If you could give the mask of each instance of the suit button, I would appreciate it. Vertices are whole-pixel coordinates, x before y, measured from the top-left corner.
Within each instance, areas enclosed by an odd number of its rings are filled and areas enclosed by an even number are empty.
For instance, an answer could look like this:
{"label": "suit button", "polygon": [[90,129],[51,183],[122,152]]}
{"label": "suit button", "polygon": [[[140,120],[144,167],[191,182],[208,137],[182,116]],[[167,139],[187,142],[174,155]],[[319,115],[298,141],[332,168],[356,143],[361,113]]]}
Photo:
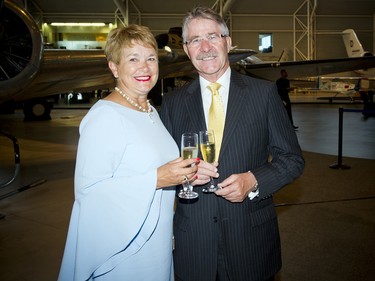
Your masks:
{"label": "suit button", "polygon": [[213,217],[213,222],[216,223],[217,223],[218,220],[217,217]]}

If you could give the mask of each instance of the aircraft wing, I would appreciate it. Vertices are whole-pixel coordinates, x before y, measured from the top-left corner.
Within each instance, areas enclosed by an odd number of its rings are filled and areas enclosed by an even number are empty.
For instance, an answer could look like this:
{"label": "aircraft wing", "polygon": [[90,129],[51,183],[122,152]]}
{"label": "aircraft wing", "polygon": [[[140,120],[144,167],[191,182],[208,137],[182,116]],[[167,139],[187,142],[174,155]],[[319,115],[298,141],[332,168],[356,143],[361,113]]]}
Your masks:
{"label": "aircraft wing", "polygon": [[[171,53],[163,50],[159,50],[159,78],[168,78],[189,77],[195,75],[196,71],[183,49],[173,49]],[[229,62],[233,65],[243,59],[256,53],[254,50],[248,49],[244,49],[234,48],[229,53]]]}
{"label": "aircraft wing", "polygon": [[345,58],[317,60],[300,61],[282,62],[276,62],[270,63],[264,62],[257,64],[240,64],[237,66],[239,71],[243,72],[251,76],[258,77],[274,81],[280,77],[280,70],[285,68],[288,72],[289,79],[315,76],[319,76],[334,73],[364,69],[375,68],[375,57],[366,56],[368,57]]}
{"label": "aircraft wing", "polygon": [[[114,80],[108,66],[106,58],[102,50],[51,50],[48,49],[43,51],[42,62],[38,69],[36,74],[28,74],[33,79],[25,79],[20,84],[17,78],[17,84],[10,84],[11,81],[0,81],[0,88],[3,83],[4,87],[0,96],[0,101],[8,98],[19,99],[40,97],[72,91],[86,91],[110,88],[114,86]],[[170,53],[160,50],[159,53],[159,79],[189,76],[195,74],[195,69],[188,58],[182,50],[174,50]],[[253,53],[249,50],[235,50],[229,54],[232,62],[235,62]],[[4,84],[9,82],[9,86]]]}
{"label": "aircraft wing", "polygon": [[[114,81],[109,70],[106,59],[102,50],[84,50],[80,51],[60,50],[48,50],[43,51],[42,60],[34,79],[25,80],[21,85],[8,88],[5,92],[15,100],[20,99],[40,97],[77,90],[86,91],[97,89],[103,89],[111,87]],[[99,83],[103,88],[98,88]],[[15,93],[12,88],[17,90]]]}

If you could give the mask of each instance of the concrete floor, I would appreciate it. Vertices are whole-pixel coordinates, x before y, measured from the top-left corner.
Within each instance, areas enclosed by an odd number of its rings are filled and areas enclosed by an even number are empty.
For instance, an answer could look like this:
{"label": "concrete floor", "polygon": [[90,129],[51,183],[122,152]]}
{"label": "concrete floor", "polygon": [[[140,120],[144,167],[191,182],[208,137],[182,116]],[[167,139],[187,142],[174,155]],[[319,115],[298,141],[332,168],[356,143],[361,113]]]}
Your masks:
{"label": "concrete floor", "polygon": [[[0,189],[0,213],[5,216],[0,221],[0,281],[27,281],[32,280],[45,281],[56,280],[63,252],[73,199],[73,177],[79,124],[87,109],[53,109],[52,120],[40,122],[23,122],[22,112],[0,116],[0,129],[5,130],[16,136],[20,145],[21,165],[20,173],[11,185]],[[346,204],[342,202],[337,205],[319,206],[320,211],[325,211],[319,216],[313,215],[317,208],[310,204],[294,208],[282,207],[278,208],[283,249],[284,267],[278,279],[284,281],[315,281],[372,280],[375,273],[374,264],[375,211],[373,199]],[[338,148],[338,107],[362,109],[362,105],[350,104],[293,104],[294,121],[299,128],[297,134],[302,148],[315,163],[321,161],[320,165],[323,172],[308,171],[297,185],[303,181],[316,182],[319,177],[335,179],[329,171],[328,165],[337,162]],[[375,163],[375,117],[364,121],[360,112],[344,112],[343,161],[350,165],[362,161],[366,167]],[[14,159],[11,142],[0,136],[0,183],[11,177],[13,170],[11,164]],[[335,244],[335,237],[339,239],[337,246],[344,248],[351,247],[351,256],[340,259],[340,249],[332,253],[333,257],[327,257],[331,253],[324,248]],[[295,192],[289,191],[292,187],[287,187],[277,199],[278,203],[291,202],[296,199]],[[346,218],[342,224],[338,226],[334,217],[330,217],[332,227],[339,227],[340,233],[336,233],[337,228],[326,227],[326,216],[339,213]],[[321,200],[321,194],[302,196],[304,183],[298,192],[298,199]],[[332,184],[328,188],[332,199],[343,190],[343,183],[339,186]],[[327,264],[319,262],[327,260],[336,260],[340,264],[333,273]],[[369,249],[363,246],[359,248],[353,246],[353,237],[367,242]],[[22,192],[16,192],[20,187],[27,187],[38,181],[43,183]],[[373,196],[375,192],[368,187],[360,196]],[[360,228],[353,220],[354,214],[359,221],[367,221]],[[368,177],[375,179],[375,170],[369,170]],[[352,236],[357,231],[366,233],[361,237]],[[363,269],[359,264],[370,263],[371,267]],[[350,207],[355,204],[361,208],[350,211]],[[357,187],[350,184],[345,189],[352,190]],[[342,228],[355,227],[347,233]],[[315,244],[320,238],[325,244]],[[307,237],[314,237],[312,241],[306,241]],[[360,270],[363,274],[355,275]],[[332,240],[324,240],[327,236]],[[17,194],[7,196],[12,192]],[[354,258],[359,263],[353,263]],[[355,280],[353,276],[361,278]]]}

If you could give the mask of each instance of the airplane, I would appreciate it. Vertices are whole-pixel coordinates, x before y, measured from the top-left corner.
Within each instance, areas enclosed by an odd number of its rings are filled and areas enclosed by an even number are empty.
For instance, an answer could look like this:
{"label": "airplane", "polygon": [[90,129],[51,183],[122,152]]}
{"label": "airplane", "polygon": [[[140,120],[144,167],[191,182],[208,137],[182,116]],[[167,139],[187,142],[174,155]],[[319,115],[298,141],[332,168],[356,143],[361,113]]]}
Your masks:
{"label": "airplane", "polygon": [[280,77],[280,69],[287,69],[289,78],[297,78],[314,77],[347,71],[362,70],[370,69],[375,67],[375,56],[368,56],[364,57],[339,58],[333,59],[310,60],[300,61],[274,62],[263,61],[262,63],[249,64],[247,61],[240,63],[239,71],[251,76],[265,79],[273,81]]}
{"label": "airplane", "polygon": [[[72,50],[50,49],[44,48],[41,33],[33,17],[24,9],[10,0],[0,0],[0,51],[0,102],[23,100],[24,120],[50,120],[51,105],[45,97],[70,91],[87,91],[114,87],[114,80],[108,68],[106,59],[102,50]],[[229,53],[232,66],[237,70],[246,74],[272,80],[278,76],[281,68],[287,67],[289,75],[295,77],[303,77],[356,69],[363,69],[375,67],[375,57],[351,58],[324,60],[285,62],[251,64],[241,62],[241,60],[256,54],[255,50],[234,48]],[[161,81],[171,78],[184,77],[191,77],[196,74],[194,68],[181,47],[183,43],[176,32],[169,32],[167,39],[163,36],[158,36],[159,50],[159,77]]]}
{"label": "airplane", "polygon": [[271,62],[263,61],[253,55],[241,61],[243,68],[240,70],[249,75],[270,80],[275,80],[280,77],[280,70],[284,68],[288,70],[288,74],[289,78],[297,78],[316,77],[330,74],[334,76],[339,77],[338,73],[352,71],[357,74],[356,79],[363,77],[375,77],[374,61],[375,59],[372,53],[364,50],[354,30],[352,29],[347,29],[341,32],[344,44],[347,52],[348,58],[329,59],[317,60],[293,61],[283,61]]}
{"label": "airplane", "polygon": [[[308,77],[304,79],[290,79],[291,83],[294,87],[296,92],[307,94],[313,93],[324,96],[317,97],[319,99],[328,99],[331,103],[333,99],[349,99],[352,103],[357,99],[361,100],[361,92],[367,92],[370,90],[374,90],[375,72],[375,68],[371,68],[369,69],[357,69],[350,72],[345,72],[329,74],[325,76],[312,77]],[[342,38],[349,58],[364,57],[372,57],[373,55],[370,51],[365,51],[356,34],[353,29],[347,29],[341,32]]]}
{"label": "airplane", "polygon": [[328,100],[331,104],[335,100],[348,100],[351,102],[355,102],[357,99],[360,100],[360,96],[358,90],[358,78],[344,77],[335,77],[323,76],[321,77],[316,77],[305,79],[290,79],[291,88],[293,89],[294,94],[298,96],[302,95],[305,96],[314,97],[318,100]]}
{"label": "airplane", "polygon": [[[355,32],[353,29],[347,29],[341,32],[342,37],[346,51],[349,58],[367,57],[374,57],[373,53],[365,50],[364,49]],[[375,68],[364,68],[360,69],[356,69],[352,71],[348,72],[343,72],[331,74],[324,77],[327,79],[331,79],[342,80],[346,81],[347,80],[358,80],[362,78],[366,78],[371,80],[375,80]]]}
{"label": "airplane", "polygon": [[[41,34],[35,21],[27,11],[10,0],[4,0],[0,13],[0,37],[1,41],[0,48],[0,101],[17,100],[26,100],[23,105],[25,120],[49,120],[50,106],[48,102],[44,97],[71,91],[87,91],[101,89],[112,88],[115,82],[109,69],[103,50],[80,50],[44,49]],[[165,45],[158,50],[159,64],[159,79],[173,78],[191,74],[195,72],[194,68],[181,46],[177,49],[176,46],[169,47]],[[254,50],[237,48],[230,51],[230,62],[235,62],[254,53]]]}

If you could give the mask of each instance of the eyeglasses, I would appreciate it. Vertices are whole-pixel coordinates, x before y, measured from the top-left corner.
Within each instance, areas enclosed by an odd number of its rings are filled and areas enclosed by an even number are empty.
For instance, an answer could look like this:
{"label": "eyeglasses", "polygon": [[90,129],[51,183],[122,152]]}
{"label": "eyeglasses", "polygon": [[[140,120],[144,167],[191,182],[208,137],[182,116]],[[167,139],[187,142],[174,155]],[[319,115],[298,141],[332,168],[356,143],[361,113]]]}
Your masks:
{"label": "eyeglasses", "polygon": [[214,33],[212,34],[208,34],[204,37],[197,37],[191,40],[186,41],[183,43],[190,47],[199,47],[202,43],[205,40],[209,42],[211,44],[217,44],[220,40],[220,39],[229,36],[224,34],[218,34]]}

